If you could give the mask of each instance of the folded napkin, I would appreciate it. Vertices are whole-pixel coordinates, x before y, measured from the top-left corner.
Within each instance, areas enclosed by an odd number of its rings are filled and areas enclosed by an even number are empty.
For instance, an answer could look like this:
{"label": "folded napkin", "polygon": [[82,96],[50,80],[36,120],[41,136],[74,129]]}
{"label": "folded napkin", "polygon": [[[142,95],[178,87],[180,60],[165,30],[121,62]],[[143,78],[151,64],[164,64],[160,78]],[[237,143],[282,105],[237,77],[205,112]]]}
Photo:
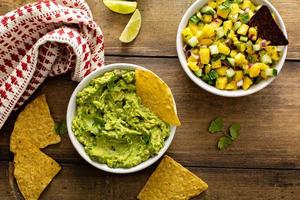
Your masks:
{"label": "folded napkin", "polygon": [[91,12],[87,4],[82,0],[44,0],[27,5],[0,17],[0,129],[12,111],[16,109],[26,101],[45,79],[48,75],[53,76],[65,73],[72,69],[72,80],[79,81],[92,71],[104,65],[104,51],[103,36],[101,30],[93,20]]}

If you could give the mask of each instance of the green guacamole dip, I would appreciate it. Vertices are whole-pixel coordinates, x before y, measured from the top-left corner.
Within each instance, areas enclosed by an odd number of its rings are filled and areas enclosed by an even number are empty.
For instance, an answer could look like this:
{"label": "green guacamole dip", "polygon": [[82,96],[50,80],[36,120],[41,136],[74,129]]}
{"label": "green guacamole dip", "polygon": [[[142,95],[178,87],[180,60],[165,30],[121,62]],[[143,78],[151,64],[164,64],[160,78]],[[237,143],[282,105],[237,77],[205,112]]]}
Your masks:
{"label": "green guacamole dip", "polygon": [[79,141],[84,147],[86,152],[91,159],[100,163],[104,163],[113,168],[129,168],[135,166],[144,161],[157,154],[164,145],[165,141],[169,135],[170,126],[161,120],[147,108],[143,106],[140,97],[136,95],[135,76],[135,71],[129,70],[114,70],[92,80],[87,87],[78,93],[76,98],[77,106],[76,113],[72,123],[72,130]]}

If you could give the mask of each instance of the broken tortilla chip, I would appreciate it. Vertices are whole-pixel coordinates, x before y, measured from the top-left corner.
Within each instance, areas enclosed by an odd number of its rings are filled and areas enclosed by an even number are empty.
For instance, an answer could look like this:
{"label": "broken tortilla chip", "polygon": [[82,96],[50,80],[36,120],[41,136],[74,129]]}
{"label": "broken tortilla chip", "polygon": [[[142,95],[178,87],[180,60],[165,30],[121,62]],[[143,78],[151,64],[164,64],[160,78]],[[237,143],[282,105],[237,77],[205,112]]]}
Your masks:
{"label": "broken tortilla chip", "polygon": [[137,95],[141,97],[143,105],[147,107],[162,120],[169,124],[177,126],[181,124],[177,115],[175,106],[171,91],[165,82],[164,82],[157,76],[153,73],[149,71],[137,69],[135,70],[136,84],[136,89]]}
{"label": "broken tortilla chip", "polygon": [[251,27],[257,27],[258,29],[258,34],[261,38],[271,42],[271,45],[288,45],[288,41],[286,37],[281,30],[275,21],[268,7],[266,6],[262,6],[255,14],[251,19],[248,24]]}
{"label": "broken tortilla chip", "polygon": [[22,194],[26,200],[37,200],[43,191],[51,181],[54,177],[60,170],[61,168],[58,163],[57,163],[51,158],[39,150],[39,148],[34,145],[27,139],[20,141],[18,148],[14,157],[14,175],[16,179],[19,188]]}
{"label": "broken tortilla chip", "polygon": [[25,108],[19,115],[15,123],[14,129],[11,135],[10,145],[10,149],[13,153],[17,147],[19,142],[27,138],[30,138],[30,140],[35,146],[39,148],[43,148],[51,144],[60,143],[61,139],[59,135],[55,133],[54,125],[55,125],[50,113],[48,105],[46,101],[45,94],[38,97],[25,107]]}
{"label": "broken tortilla chip", "polygon": [[205,182],[178,163],[174,160],[168,156],[164,156],[162,160],[159,165],[150,177],[144,187],[138,195],[137,198],[141,200],[168,200],[172,199],[181,200],[189,199],[198,195],[203,191],[207,190],[208,186]]}

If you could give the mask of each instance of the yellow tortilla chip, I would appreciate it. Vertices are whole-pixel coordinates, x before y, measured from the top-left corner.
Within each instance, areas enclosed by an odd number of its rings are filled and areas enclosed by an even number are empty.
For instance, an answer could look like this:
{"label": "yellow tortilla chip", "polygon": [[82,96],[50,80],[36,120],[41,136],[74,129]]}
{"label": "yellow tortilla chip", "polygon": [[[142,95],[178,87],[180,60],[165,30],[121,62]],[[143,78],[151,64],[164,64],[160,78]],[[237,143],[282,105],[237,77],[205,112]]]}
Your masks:
{"label": "yellow tortilla chip", "polygon": [[19,115],[15,123],[14,129],[12,135],[11,134],[10,149],[14,153],[19,142],[27,138],[30,138],[30,140],[35,146],[39,148],[43,148],[51,144],[60,143],[61,139],[59,135],[55,133],[54,127],[55,125],[50,113],[48,105],[46,101],[45,95],[41,95],[25,107],[25,108]]}
{"label": "yellow tortilla chip", "polygon": [[136,80],[136,89],[137,95],[141,97],[143,105],[147,107],[155,114],[161,119],[169,124],[179,126],[180,122],[175,109],[175,105],[173,100],[171,91],[165,82],[164,82],[157,76],[153,72],[138,69],[137,68],[135,72]]}
{"label": "yellow tortilla chip", "polygon": [[162,160],[159,165],[153,173],[148,180],[146,184],[139,194],[137,198],[141,200],[182,200],[189,199],[198,195],[207,189],[208,185],[198,177],[185,168],[168,156],[165,156]]}
{"label": "yellow tortilla chip", "polygon": [[27,138],[24,140],[20,141],[18,148],[14,157],[14,175],[16,179],[19,188],[21,192],[26,200],[37,200],[43,191],[51,181],[54,177],[60,170],[61,168],[58,163],[57,163],[51,158],[42,152],[34,145],[29,142]]}

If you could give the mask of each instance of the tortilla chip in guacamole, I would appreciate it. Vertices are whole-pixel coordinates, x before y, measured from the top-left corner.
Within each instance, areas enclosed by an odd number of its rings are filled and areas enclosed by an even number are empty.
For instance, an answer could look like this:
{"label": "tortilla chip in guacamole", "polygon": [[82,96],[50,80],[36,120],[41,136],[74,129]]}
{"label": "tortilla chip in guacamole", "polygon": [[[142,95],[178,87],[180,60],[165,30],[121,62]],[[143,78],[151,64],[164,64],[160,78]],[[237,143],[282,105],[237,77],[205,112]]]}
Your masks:
{"label": "tortilla chip in guacamole", "polygon": [[137,95],[141,97],[143,105],[147,107],[162,120],[169,124],[177,126],[181,124],[177,115],[175,105],[170,88],[169,89],[168,85],[152,72],[144,70],[136,69],[135,73],[136,79],[136,91]]}

